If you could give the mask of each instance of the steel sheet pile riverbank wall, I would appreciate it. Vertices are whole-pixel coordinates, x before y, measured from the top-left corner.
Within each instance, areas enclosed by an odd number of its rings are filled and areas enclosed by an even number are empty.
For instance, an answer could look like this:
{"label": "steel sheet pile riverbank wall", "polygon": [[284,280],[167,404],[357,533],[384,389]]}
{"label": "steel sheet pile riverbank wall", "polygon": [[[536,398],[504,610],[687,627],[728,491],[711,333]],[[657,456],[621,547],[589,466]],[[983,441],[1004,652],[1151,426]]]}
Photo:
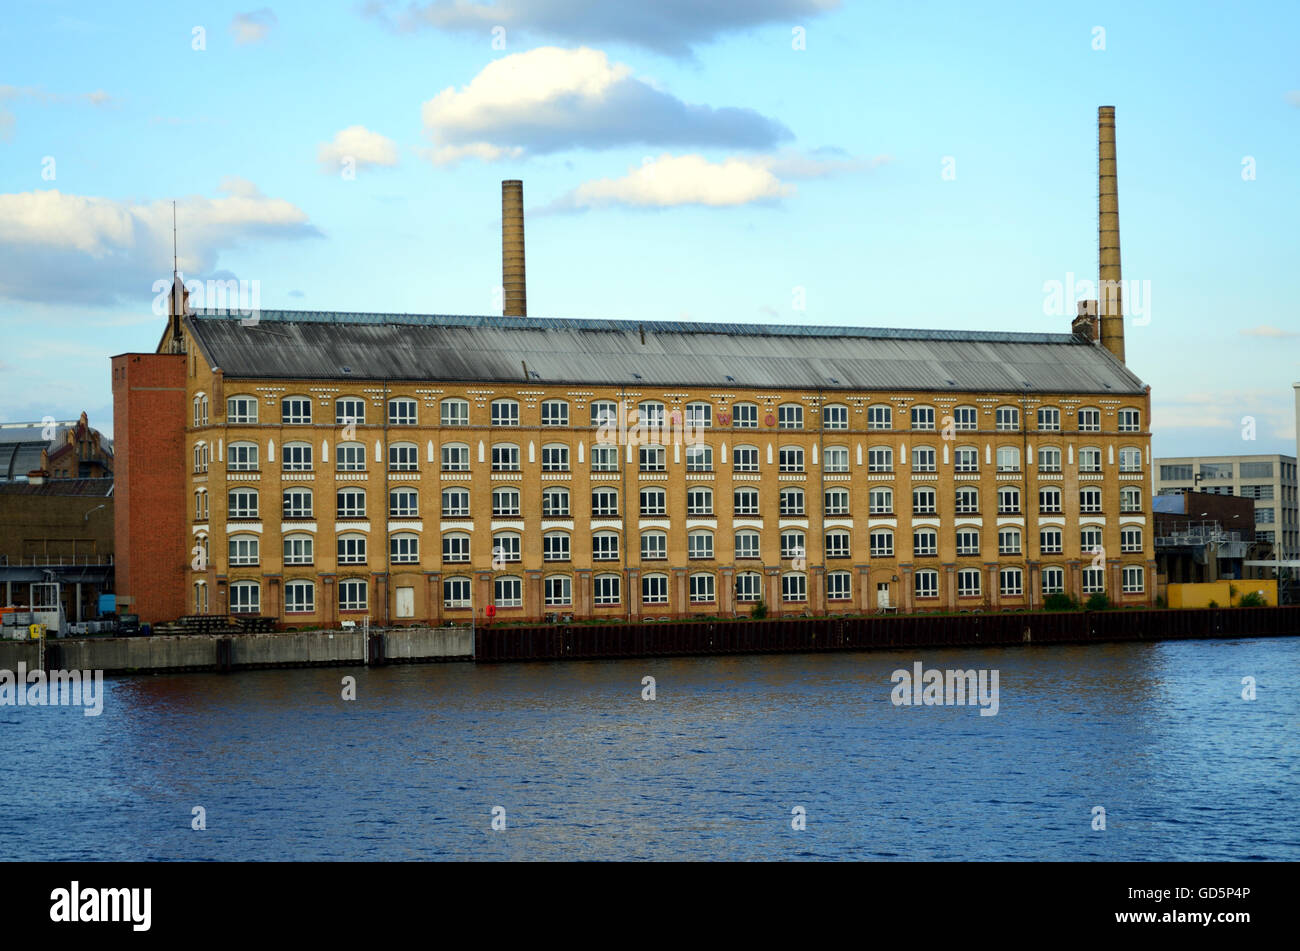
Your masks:
{"label": "steel sheet pile riverbank wall", "polygon": [[699,655],[1066,643],[1193,638],[1280,636],[1300,634],[1300,607],[1228,608],[1224,609],[990,614],[941,616],[825,618],[603,625],[554,625],[514,628],[481,628],[476,632],[476,661],[507,661]]}

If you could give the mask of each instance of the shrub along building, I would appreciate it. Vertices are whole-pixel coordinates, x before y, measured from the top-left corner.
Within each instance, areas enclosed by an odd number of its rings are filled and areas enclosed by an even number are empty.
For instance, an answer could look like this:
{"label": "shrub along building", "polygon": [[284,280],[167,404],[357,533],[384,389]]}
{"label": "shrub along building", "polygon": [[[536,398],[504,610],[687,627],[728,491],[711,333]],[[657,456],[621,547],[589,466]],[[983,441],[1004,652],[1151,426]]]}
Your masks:
{"label": "shrub along building", "polygon": [[[118,595],[148,621],[189,613],[261,613],[295,627],[369,615],[376,623],[461,622],[493,608],[497,620],[745,615],[762,601],[773,614],[1036,608],[1053,592],[1146,605],[1155,599],[1155,576],[1149,510],[1149,390],[1123,363],[1123,323],[1107,311],[1119,301],[1085,302],[1069,333],[1009,333],[550,319],[526,317],[521,185],[503,184],[504,317],[470,317],[262,311],[257,321],[186,308],[178,301],[157,354],[125,354],[113,360],[118,442]],[[1113,164],[1113,113],[1102,112],[1102,278],[1119,279]]]}

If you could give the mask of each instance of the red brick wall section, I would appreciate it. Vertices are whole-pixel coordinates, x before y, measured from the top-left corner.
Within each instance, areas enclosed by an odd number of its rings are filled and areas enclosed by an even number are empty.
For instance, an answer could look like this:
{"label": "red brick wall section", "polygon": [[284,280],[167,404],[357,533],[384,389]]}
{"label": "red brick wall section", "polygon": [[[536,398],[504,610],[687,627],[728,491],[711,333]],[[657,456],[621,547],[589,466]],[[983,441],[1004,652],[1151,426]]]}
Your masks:
{"label": "red brick wall section", "polygon": [[185,474],[186,456],[185,430],[187,403],[184,354],[123,354],[112,358],[113,392],[114,396],[116,583],[120,612],[138,614],[142,623],[169,621],[188,613],[187,581],[189,564]]}

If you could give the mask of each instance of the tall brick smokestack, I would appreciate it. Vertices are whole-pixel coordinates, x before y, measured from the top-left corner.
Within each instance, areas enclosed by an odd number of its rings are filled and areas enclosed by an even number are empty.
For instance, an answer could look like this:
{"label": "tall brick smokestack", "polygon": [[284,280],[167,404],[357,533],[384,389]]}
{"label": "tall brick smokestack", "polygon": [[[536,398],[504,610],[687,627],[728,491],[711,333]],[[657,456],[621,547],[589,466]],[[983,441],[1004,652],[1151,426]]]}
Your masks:
{"label": "tall brick smokestack", "polygon": [[1125,359],[1125,351],[1122,300],[1122,284],[1115,133],[1115,107],[1102,105],[1098,110],[1099,160],[1099,284],[1100,344],[1115,355],[1122,363]]}
{"label": "tall brick smokestack", "polygon": [[504,298],[504,316],[527,316],[525,264],[524,215],[521,180],[502,180],[502,274]]}

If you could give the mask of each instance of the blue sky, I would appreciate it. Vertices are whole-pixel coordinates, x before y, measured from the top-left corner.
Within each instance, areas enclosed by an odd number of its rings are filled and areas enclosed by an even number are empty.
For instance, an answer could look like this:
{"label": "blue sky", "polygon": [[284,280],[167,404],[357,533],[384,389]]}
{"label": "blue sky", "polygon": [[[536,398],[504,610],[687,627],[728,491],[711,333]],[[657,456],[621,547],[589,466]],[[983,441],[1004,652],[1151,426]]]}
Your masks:
{"label": "blue sky", "polygon": [[[1300,194],[1300,4],[998,4],[993,12],[958,3],[779,0],[590,4],[581,0],[503,0],[477,4],[272,2],[269,7],[135,2],[7,2],[0,32],[0,421],[77,416],[111,429],[109,354],[155,348],[161,329],[151,284],[171,275],[170,201],[176,200],[185,277],[257,280],[262,308],[449,313],[498,313],[500,180],[525,180],[529,315],[1066,332],[1070,317],[1045,314],[1046,282],[1096,278],[1096,106],[1116,105],[1124,278],[1150,288],[1147,312],[1127,324],[1128,365],[1153,388],[1156,455],[1295,451],[1293,382],[1300,380],[1300,330],[1295,283]],[[1242,440],[1242,416],[1256,418],[1256,440]]]}

